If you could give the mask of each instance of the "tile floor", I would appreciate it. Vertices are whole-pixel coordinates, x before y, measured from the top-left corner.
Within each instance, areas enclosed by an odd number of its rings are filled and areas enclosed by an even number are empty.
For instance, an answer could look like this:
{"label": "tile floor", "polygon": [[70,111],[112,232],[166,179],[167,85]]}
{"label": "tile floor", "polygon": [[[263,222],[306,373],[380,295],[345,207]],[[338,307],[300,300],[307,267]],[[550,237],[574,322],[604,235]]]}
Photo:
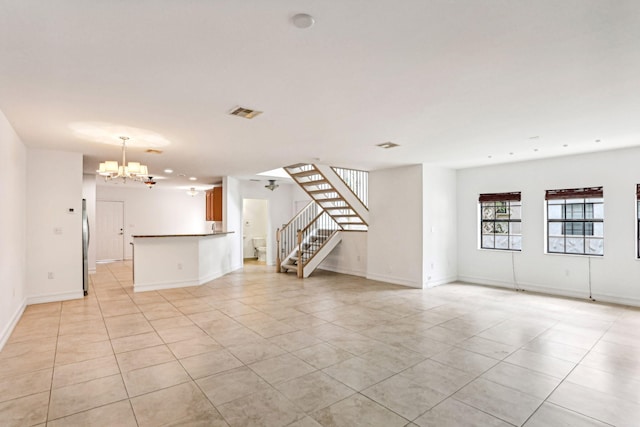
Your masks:
{"label": "tile floor", "polygon": [[521,426],[640,426],[640,310],[622,307],[456,283],[427,290],[416,290],[322,271],[304,281],[253,264],[201,287],[133,294],[130,263],[99,264],[87,299],[29,306],[0,355],[0,426],[86,426],[90,425],[125,426],[194,425],[219,426]]}

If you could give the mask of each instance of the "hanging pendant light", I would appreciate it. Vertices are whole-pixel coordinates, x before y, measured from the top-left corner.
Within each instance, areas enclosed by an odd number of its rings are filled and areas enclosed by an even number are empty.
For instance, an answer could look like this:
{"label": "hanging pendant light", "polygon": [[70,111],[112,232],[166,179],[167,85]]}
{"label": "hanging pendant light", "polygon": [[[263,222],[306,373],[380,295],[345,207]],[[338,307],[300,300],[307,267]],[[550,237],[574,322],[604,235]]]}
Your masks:
{"label": "hanging pendant light", "polygon": [[126,141],[130,139],[124,135],[119,137],[122,141],[122,165],[119,165],[117,161],[107,161],[100,163],[99,168],[96,172],[100,175],[104,177],[105,181],[110,181],[116,179],[122,179],[123,182],[130,180],[142,182],[151,188],[156,183],[149,175],[147,166],[137,162],[131,162],[127,163],[126,158]]}
{"label": "hanging pendant light", "polygon": [[268,180],[269,184],[264,186],[268,189],[272,191],[273,191],[280,186],[275,183],[277,181],[275,180]]}

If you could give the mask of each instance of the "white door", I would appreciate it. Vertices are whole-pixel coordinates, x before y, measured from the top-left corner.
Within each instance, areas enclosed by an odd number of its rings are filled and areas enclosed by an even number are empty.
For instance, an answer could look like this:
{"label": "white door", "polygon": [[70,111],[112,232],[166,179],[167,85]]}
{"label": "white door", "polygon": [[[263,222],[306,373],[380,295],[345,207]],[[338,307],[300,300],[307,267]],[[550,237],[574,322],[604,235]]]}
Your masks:
{"label": "white door", "polygon": [[113,260],[124,260],[124,202],[120,201],[97,201],[96,206],[96,229],[97,253],[96,257],[98,261]]}

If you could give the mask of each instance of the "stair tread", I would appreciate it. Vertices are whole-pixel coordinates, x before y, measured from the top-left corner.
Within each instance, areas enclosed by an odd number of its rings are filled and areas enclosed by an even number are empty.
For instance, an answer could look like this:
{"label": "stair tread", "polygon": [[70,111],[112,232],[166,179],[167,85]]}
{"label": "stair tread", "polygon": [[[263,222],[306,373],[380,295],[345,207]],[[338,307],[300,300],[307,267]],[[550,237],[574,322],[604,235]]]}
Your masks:
{"label": "stair tread", "polygon": [[328,189],[310,190],[306,191],[310,194],[320,194],[333,193],[337,193],[337,192],[334,188],[330,188]]}
{"label": "stair tread", "polygon": [[317,179],[319,180],[304,181],[300,182],[299,180],[298,183],[299,184],[303,186],[310,186],[319,185],[325,183],[326,183],[330,182],[324,179]]}
{"label": "stair tread", "polygon": [[324,198],[322,199],[315,199],[315,201],[319,203],[324,202],[330,202],[341,201],[345,201],[341,198]]}
{"label": "stair tread", "polygon": [[296,178],[301,177],[299,178],[304,177],[316,175],[320,175],[320,172],[315,169],[312,170],[299,172],[293,173],[289,173]]}

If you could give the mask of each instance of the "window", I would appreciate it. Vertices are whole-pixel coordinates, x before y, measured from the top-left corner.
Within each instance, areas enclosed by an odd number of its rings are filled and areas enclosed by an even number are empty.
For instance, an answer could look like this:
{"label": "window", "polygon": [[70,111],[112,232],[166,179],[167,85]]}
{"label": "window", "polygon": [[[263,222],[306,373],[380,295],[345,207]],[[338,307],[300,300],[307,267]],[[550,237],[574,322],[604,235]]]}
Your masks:
{"label": "window", "polygon": [[519,251],[521,250],[522,237],[521,232],[521,196],[519,192],[508,193],[481,194],[479,198],[481,217],[480,233],[481,249],[493,249]]}
{"label": "window", "polygon": [[592,188],[552,190],[546,191],[547,213],[547,243],[548,253],[580,254],[587,255],[603,255],[603,187],[590,187]]}

